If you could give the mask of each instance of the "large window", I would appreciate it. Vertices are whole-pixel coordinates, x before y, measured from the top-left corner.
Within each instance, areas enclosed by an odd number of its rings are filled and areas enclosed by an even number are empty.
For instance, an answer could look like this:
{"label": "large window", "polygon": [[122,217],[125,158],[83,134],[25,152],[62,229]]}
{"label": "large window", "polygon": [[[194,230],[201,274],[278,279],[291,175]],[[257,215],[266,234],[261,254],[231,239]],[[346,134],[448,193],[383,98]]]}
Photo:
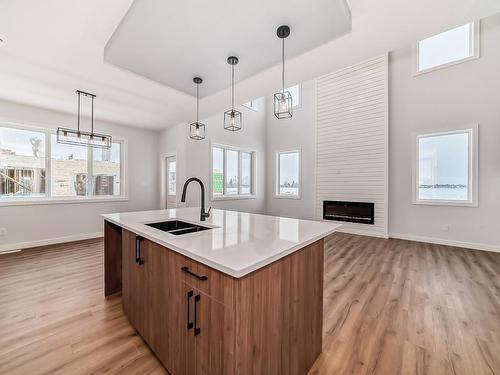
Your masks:
{"label": "large window", "polygon": [[284,151],[276,153],[276,197],[285,198],[300,198],[301,190],[301,156],[300,151],[296,150],[291,151]]}
{"label": "large window", "polygon": [[471,23],[460,26],[448,31],[441,33],[420,41],[417,46],[417,56],[416,67],[417,73],[426,72],[468,60],[472,58],[478,57],[479,51],[479,30],[478,23]]}
{"label": "large window", "polygon": [[212,148],[212,163],[211,167],[212,173],[211,186],[213,199],[240,198],[246,198],[251,197],[255,194],[254,177],[255,151],[242,150],[234,147],[214,145]]}
{"label": "large window", "polygon": [[55,133],[50,130],[34,130],[0,124],[0,202],[13,202],[78,199],[87,199],[111,197],[120,197],[124,195],[124,188],[122,183],[123,167],[123,142],[113,142],[111,149],[107,150],[62,144],[57,143]]}
{"label": "large window", "polygon": [[414,198],[414,203],[454,205],[475,205],[477,201],[477,153],[476,126],[468,129],[449,131],[445,132],[420,134],[415,136]]}

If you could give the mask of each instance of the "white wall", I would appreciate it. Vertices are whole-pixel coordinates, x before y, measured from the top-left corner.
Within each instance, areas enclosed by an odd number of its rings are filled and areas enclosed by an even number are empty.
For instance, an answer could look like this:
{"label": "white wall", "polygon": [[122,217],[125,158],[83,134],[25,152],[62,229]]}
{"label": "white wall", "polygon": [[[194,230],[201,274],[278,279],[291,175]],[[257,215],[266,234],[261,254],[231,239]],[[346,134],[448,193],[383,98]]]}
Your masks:
{"label": "white wall", "polygon": [[[158,133],[110,124],[106,124],[98,122],[95,129],[114,136],[128,139],[128,201],[97,203],[55,204],[12,206],[0,207],[0,228],[6,228],[7,232],[5,236],[0,237],[0,251],[18,247],[25,247],[37,244],[49,243],[57,239],[68,240],[95,235],[103,231],[103,221],[99,214],[139,210],[154,209],[159,207],[158,160]],[[0,100],[0,119],[21,124],[37,126],[55,129],[59,126],[73,126],[76,117],[24,105]]]}
{"label": "white wall", "polygon": [[[464,243],[484,244],[484,248],[495,247],[500,250],[500,221],[498,217],[500,210],[500,68],[500,14],[482,20],[481,25],[481,55],[479,59],[415,77],[412,76],[412,68],[411,47],[390,54],[390,176],[390,231],[393,235],[411,238],[433,239],[439,241],[456,241]],[[411,136],[413,132],[468,125],[479,122],[479,208],[412,205],[411,186]],[[449,231],[443,231],[443,225],[449,225]]]}
{"label": "white wall", "polygon": [[[243,113],[243,123],[242,130],[235,132],[226,131],[223,127],[223,113],[201,120],[206,126],[206,139],[201,141],[189,140],[188,124],[180,124],[163,132],[161,136],[160,149],[162,153],[177,153],[178,163],[178,201],[180,202],[183,184],[190,177],[199,177],[203,182],[206,189],[206,207],[210,207],[237,210],[258,213],[264,213],[266,200],[265,178],[266,174],[266,148],[265,115],[267,111],[264,98],[257,99],[258,112],[243,106],[237,108]],[[215,143],[234,146],[238,146],[256,151],[256,199],[221,200],[211,201],[209,189],[210,163],[210,143]],[[190,183],[187,195],[186,206],[200,206],[200,192],[198,184]]]}
{"label": "white wall", "polygon": [[[273,114],[273,95],[267,96],[268,109],[266,114],[267,118],[267,130],[266,134],[267,142],[267,214],[308,219],[313,219],[315,215],[315,176],[316,154],[316,114],[315,110],[316,80],[311,80],[302,84],[301,107],[294,110],[292,118],[278,120]],[[301,199],[287,199],[275,197],[276,183],[276,152],[292,149],[301,149],[302,177],[302,190]]]}

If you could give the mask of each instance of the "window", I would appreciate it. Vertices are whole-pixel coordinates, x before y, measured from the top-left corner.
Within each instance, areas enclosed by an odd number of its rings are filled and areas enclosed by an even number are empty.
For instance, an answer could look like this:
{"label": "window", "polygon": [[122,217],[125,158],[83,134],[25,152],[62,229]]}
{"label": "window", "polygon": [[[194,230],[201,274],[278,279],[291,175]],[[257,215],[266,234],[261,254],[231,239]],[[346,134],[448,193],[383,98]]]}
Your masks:
{"label": "window", "polygon": [[293,108],[299,108],[301,105],[301,85],[296,85],[285,89],[285,91],[289,91],[292,97],[292,100]]}
{"label": "window", "polygon": [[461,62],[478,57],[479,53],[479,23],[469,23],[420,41],[417,46],[417,73],[426,72]]}
{"label": "window", "polygon": [[244,103],[243,106],[244,106],[255,111],[257,111],[257,101],[255,100],[251,100],[251,101]]}
{"label": "window", "polygon": [[124,152],[123,147],[124,143],[115,141],[109,150],[97,149],[57,143],[56,136],[52,130],[33,130],[5,124],[0,124],[0,203],[47,201],[67,200],[72,198],[79,199],[89,199],[107,197],[123,197],[124,193],[122,184],[123,166],[122,161]]}
{"label": "window", "polygon": [[167,165],[168,175],[167,179],[168,181],[168,194],[171,195],[176,195],[176,162],[175,160],[172,160],[168,161],[168,167]]}
{"label": "window", "polygon": [[420,134],[415,136],[415,159],[416,163],[414,169],[414,203],[426,204],[463,205],[477,205],[477,126],[467,129],[435,133]]}
{"label": "window", "polygon": [[0,199],[4,198],[43,197],[46,195],[46,142],[45,134],[41,132],[12,128],[0,127]]}
{"label": "window", "polygon": [[288,151],[278,152],[276,156],[276,197],[285,198],[300,198],[301,190],[300,192],[301,182],[301,158],[300,151],[295,150],[293,151]]}
{"label": "window", "polygon": [[212,176],[211,184],[212,192],[212,199],[221,199],[244,198],[253,197],[255,193],[254,180],[254,174],[255,152],[249,151],[227,146],[214,145],[212,148],[212,164],[211,162]]}

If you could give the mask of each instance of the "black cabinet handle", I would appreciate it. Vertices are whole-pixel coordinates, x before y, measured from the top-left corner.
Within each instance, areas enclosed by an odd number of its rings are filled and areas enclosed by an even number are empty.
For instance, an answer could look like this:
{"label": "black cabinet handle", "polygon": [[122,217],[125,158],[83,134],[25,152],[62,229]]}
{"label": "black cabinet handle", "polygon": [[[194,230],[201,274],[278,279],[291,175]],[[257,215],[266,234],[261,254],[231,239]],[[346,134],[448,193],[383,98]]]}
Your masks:
{"label": "black cabinet handle", "polygon": [[[192,290],[187,293],[187,329],[189,330],[193,328],[193,322],[190,321],[190,300],[192,296],[193,298],[194,293]],[[195,313],[196,315],[196,312]]]}
{"label": "black cabinet handle", "polygon": [[201,297],[198,293],[195,297],[194,304],[194,336],[195,336],[199,335],[201,331],[200,327],[198,327],[198,310],[197,306],[201,299]]}
{"label": "black cabinet handle", "polygon": [[195,273],[191,272],[187,266],[184,266],[180,268],[183,272],[187,273],[192,276],[202,281],[205,281],[209,278],[206,276],[200,276]]}
{"label": "black cabinet handle", "polygon": [[135,261],[140,265],[144,264],[144,260],[142,259],[141,258],[141,243],[144,239],[144,238],[140,236],[136,236],[136,257]]}

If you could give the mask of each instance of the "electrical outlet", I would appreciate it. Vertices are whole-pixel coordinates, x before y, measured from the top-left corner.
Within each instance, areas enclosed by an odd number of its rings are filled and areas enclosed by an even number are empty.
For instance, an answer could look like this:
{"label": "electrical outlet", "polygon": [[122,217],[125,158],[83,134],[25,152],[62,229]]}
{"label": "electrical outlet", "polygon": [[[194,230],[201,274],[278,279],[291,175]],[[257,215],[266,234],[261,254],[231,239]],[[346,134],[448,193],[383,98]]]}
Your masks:
{"label": "electrical outlet", "polygon": [[448,232],[450,228],[449,224],[443,224],[442,227],[442,231]]}
{"label": "electrical outlet", "polygon": [[1,237],[5,236],[7,232],[6,228],[0,228],[0,237]]}

